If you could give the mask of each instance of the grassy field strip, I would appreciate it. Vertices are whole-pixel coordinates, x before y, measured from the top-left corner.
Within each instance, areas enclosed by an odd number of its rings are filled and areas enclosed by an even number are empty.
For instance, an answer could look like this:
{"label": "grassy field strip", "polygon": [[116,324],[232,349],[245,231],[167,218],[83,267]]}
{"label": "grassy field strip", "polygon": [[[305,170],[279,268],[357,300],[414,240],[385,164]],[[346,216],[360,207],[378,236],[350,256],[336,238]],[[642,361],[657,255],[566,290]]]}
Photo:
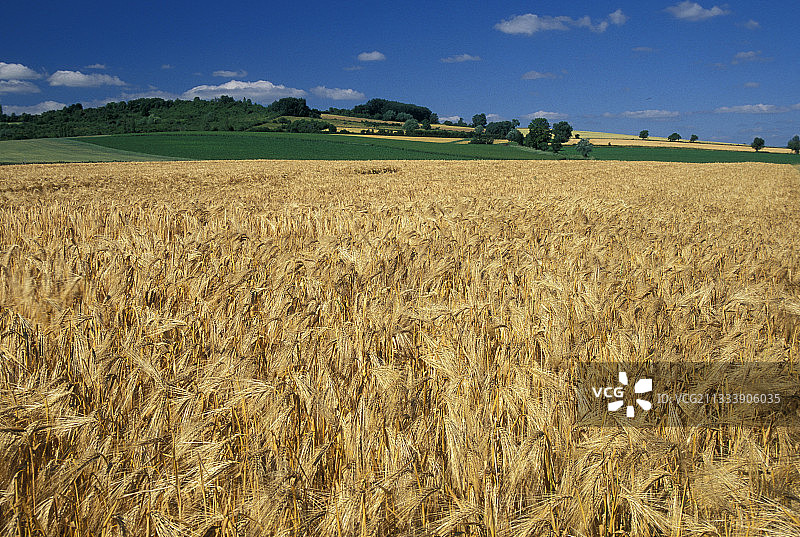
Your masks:
{"label": "grassy field strip", "polygon": [[[403,129],[404,122],[385,120],[378,120],[366,119],[323,113],[320,119],[330,122],[338,127],[346,129],[366,129],[375,128],[370,125],[377,124],[379,128],[386,128]],[[434,130],[439,130],[468,132],[472,132],[473,128],[469,127],[451,126],[435,124],[430,126]],[[301,118],[286,116],[289,119],[296,120]]]}
{"label": "grassy field strip", "polygon": [[123,135],[87,138],[88,142],[118,149],[161,154],[198,160],[268,159],[315,160],[416,160],[489,159],[493,160],[520,159],[553,159],[558,157],[551,154],[534,155],[506,145],[463,145],[407,140],[394,136],[387,137],[331,134],[212,132],[208,133],[167,133],[140,135]]}
{"label": "grassy field strip", "polygon": [[[754,149],[748,145],[742,144],[733,144],[709,142],[698,142],[679,141],[675,142],[650,139],[644,140],[637,138],[607,138],[582,136],[582,138],[588,138],[593,145],[607,145],[629,147],[667,147],[685,149],[689,150],[696,149],[703,149],[721,151],[742,151],[756,153]],[[766,147],[759,152],[766,153],[789,154],[792,152],[788,148]],[[576,139],[571,139],[566,145],[574,145],[579,141]]]}
{"label": "grassy field strip", "polygon": [[[575,130],[572,134],[579,134],[583,138],[588,138],[595,139],[593,138],[612,139],[638,139],[638,135],[630,134],[610,133],[594,131]],[[652,140],[667,141],[667,137],[650,136],[648,139]]]}
{"label": "grassy field strip", "polygon": [[0,141],[0,163],[6,164],[15,163],[86,162],[143,161],[181,160],[171,156],[156,155],[118,149],[107,148],[73,139],[41,139]]}
{"label": "grassy field strip", "polygon": [[403,136],[381,135],[360,134],[350,133],[341,136],[359,137],[361,138],[376,139],[399,140],[410,141],[439,143],[448,143],[460,141],[460,139],[454,138],[443,138],[419,136]]}

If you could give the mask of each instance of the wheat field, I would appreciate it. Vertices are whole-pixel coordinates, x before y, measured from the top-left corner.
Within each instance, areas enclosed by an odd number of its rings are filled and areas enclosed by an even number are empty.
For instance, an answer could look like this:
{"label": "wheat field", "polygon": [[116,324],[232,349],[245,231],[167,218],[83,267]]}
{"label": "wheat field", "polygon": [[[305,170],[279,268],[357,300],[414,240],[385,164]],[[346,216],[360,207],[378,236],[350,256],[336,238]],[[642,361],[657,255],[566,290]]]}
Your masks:
{"label": "wheat field", "polygon": [[790,166],[759,164],[695,164],[576,161],[360,162],[224,161],[3,166],[0,176],[0,536],[468,535],[495,536],[800,536],[800,428],[789,426],[597,426],[583,420],[569,361],[719,360],[778,361],[800,367],[800,173]]}

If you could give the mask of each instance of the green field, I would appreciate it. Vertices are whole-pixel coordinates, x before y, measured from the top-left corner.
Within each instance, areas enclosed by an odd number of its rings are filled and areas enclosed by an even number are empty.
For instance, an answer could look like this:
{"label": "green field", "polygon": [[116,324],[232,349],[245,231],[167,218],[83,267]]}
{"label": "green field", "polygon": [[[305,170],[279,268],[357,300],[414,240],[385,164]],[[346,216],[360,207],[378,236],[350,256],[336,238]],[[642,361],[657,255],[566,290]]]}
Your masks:
{"label": "green field", "polygon": [[173,157],[161,155],[147,154],[125,150],[102,147],[74,139],[58,138],[47,138],[45,139],[17,140],[0,141],[0,164],[40,163],[61,162],[102,162],[179,160]]}
{"label": "green field", "polygon": [[[300,159],[323,160],[439,160],[490,159],[582,159],[571,145],[556,155],[518,146],[439,143],[394,139],[317,134],[234,132],[177,132],[171,133],[139,134],[5,141],[0,142],[0,164],[23,163],[178,160]],[[658,147],[612,147],[596,145],[590,157],[597,160],[694,162],[700,163],[723,162],[755,162],[800,164],[800,156],[783,153],[728,151]]]}
{"label": "green field", "polygon": [[201,133],[173,133],[103,136],[81,139],[86,142],[109,148],[202,160],[275,159],[358,160],[506,159],[552,159],[557,157],[548,153],[525,151],[519,148],[502,145],[450,144],[324,134],[276,133],[226,133],[205,132]]}

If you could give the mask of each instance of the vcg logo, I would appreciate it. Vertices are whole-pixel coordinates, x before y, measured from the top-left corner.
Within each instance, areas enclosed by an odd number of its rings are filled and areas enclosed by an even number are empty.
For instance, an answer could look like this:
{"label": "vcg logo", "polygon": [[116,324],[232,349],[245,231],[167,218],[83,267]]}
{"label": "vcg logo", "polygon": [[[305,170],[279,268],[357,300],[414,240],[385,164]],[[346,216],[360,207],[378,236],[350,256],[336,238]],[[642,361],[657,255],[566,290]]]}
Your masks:
{"label": "vcg logo", "polygon": [[[624,406],[623,398],[625,393],[625,387],[629,384],[628,377],[626,372],[619,372],[619,381],[622,386],[614,387],[593,387],[592,392],[596,398],[617,399],[608,403],[608,412],[616,412]],[[636,381],[634,385],[634,394],[644,394],[652,391],[652,379],[644,378]],[[636,403],[643,411],[649,411],[652,407],[651,402],[640,398],[636,398]],[[632,405],[627,405],[626,410],[626,417],[633,418],[635,414],[635,407]]]}

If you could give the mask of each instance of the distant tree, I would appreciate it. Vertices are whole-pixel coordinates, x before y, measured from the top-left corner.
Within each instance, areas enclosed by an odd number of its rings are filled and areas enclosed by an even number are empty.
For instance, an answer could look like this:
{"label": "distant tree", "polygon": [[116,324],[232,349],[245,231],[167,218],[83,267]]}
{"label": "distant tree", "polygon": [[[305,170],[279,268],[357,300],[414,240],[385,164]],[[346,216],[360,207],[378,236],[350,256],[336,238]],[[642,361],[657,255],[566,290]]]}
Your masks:
{"label": "distant tree", "polygon": [[302,119],[291,122],[288,128],[288,132],[301,133],[319,133],[325,130],[330,130],[332,126],[330,123],[313,119]]}
{"label": "distant tree", "polygon": [[647,130],[641,130],[639,134],[639,137],[644,140],[645,138],[646,140],[649,136],[649,131]]}
{"label": "distant tree", "polygon": [[424,130],[431,130],[431,121],[428,119],[426,119],[422,121],[421,125]]}
{"label": "distant tree", "polygon": [[382,119],[385,121],[394,121],[396,118],[397,114],[395,110],[390,109],[385,111],[382,115]]}
{"label": "distant tree", "polygon": [[570,124],[564,120],[560,122],[556,123],[552,126],[553,143],[563,144],[570,140],[572,136],[572,128]]}
{"label": "distant tree", "polygon": [[416,119],[410,118],[405,121],[403,125],[403,130],[406,135],[410,135],[415,131],[419,129],[420,125]]}
{"label": "distant tree", "polygon": [[[394,110],[397,114],[406,113],[415,119],[419,122],[425,119],[429,119],[432,113],[432,111],[426,107],[382,99],[371,99],[366,103],[354,106],[351,113],[359,117],[365,117],[373,119],[381,119],[384,113],[389,109]],[[396,119],[399,121],[404,121],[409,118],[401,119]]]}
{"label": "distant tree", "polygon": [[523,135],[518,129],[514,128],[508,132],[506,138],[511,142],[517,143],[519,145],[523,145],[524,139]]}
{"label": "distant tree", "polygon": [[524,143],[525,145],[539,150],[546,151],[550,143],[552,133],[551,132],[549,123],[546,118],[536,118],[531,121],[528,134],[525,138]]}
{"label": "distant tree", "polygon": [[690,138],[690,142],[694,142],[698,140],[699,138],[696,134],[692,134]]}
{"label": "distant tree", "polygon": [[757,152],[761,150],[765,145],[765,141],[764,139],[759,137],[755,137],[752,143],[750,144],[753,149]]}
{"label": "distant tree", "polygon": [[402,112],[396,114],[395,120],[399,122],[404,122],[410,119],[414,119],[412,115],[408,113]]}
{"label": "distant tree", "polygon": [[330,133],[335,133],[337,132],[337,128],[335,125],[331,124],[330,123],[328,129]]}
{"label": "distant tree", "polygon": [[512,121],[489,122],[486,128],[486,134],[497,139],[505,138],[511,130],[516,129],[514,128],[520,124],[517,120]]}
{"label": "distant tree", "polygon": [[669,134],[668,140],[673,142],[677,141],[681,139],[681,136],[677,133],[675,132],[670,135]]}
{"label": "distant tree", "polygon": [[462,119],[464,118],[459,117],[458,121],[456,123],[457,126],[461,126],[465,127],[468,126],[464,120]]}
{"label": "distant tree", "polygon": [[589,154],[592,150],[593,146],[588,139],[581,139],[576,145],[576,151],[580,154],[585,158],[588,158]]}
{"label": "distant tree", "polygon": [[791,138],[787,144],[787,148],[791,150],[796,154],[800,154],[800,136],[796,135],[792,138]]}
{"label": "distant tree", "polygon": [[482,113],[481,114],[477,114],[473,116],[472,121],[472,125],[473,127],[482,126],[486,126],[488,122],[487,121],[486,114]]}
{"label": "distant tree", "polygon": [[477,124],[474,129],[475,134],[479,137],[483,135],[484,131],[486,130],[484,126],[480,124]]}
{"label": "distant tree", "polygon": [[576,139],[580,139],[581,137],[582,136],[578,133],[575,133],[574,135]]}
{"label": "distant tree", "polygon": [[[276,116],[310,117],[312,113],[311,109],[307,106],[305,99],[301,98],[286,97],[273,102],[266,108],[267,112]],[[195,102],[200,102],[197,98]]]}
{"label": "distant tree", "polygon": [[430,116],[429,121],[430,124],[439,124],[439,118],[437,114],[436,113],[432,113]]}
{"label": "distant tree", "polygon": [[455,125],[452,121],[448,120],[446,120],[442,123],[447,126],[451,126]]}

